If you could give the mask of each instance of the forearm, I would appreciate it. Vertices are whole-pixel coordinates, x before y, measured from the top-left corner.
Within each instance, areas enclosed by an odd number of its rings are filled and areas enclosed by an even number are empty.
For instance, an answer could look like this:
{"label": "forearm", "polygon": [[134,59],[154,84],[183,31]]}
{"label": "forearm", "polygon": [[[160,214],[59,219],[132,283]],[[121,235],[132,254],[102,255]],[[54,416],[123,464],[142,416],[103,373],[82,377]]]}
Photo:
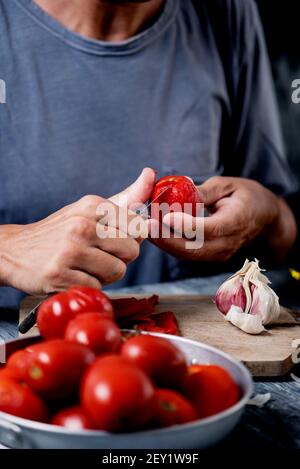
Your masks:
{"label": "forearm", "polygon": [[13,238],[16,233],[22,228],[18,225],[1,225],[0,228],[0,286],[15,286],[12,278],[12,270],[16,263],[16,260],[14,260],[13,251]]}

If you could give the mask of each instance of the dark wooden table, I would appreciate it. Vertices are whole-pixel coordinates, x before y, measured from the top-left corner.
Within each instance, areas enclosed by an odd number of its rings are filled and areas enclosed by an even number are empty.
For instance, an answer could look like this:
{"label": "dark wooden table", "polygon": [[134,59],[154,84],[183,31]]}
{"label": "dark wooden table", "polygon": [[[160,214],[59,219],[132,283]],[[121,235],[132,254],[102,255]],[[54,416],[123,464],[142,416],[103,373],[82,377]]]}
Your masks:
{"label": "dark wooden table", "polygon": [[[255,385],[256,392],[260,394],[271,393],[271,400],[262,408],[248,406],[240,424],[227,440],[223,442],[221,446],[236,448],[237,446],[245,448],[268,448],[273,447],[287,449],[300,448],[300,384],[288,376],[282,379],[256,380]],[[221,275],[203,279],[191,279],[172,283],[156,285],[150,285],[119,290],[118,293],[152,293],[150,292],[169,294],[205,294],[214,295],[217,288],[228,275]],[[273,287],[280,297],[281,303],[296,310],[300,310],[300,284],[290,279],[288,272],[284,271],[275,271],[268,274],[272,282]],[[18,316],[17,311],[1,311],[0,316],[0,338],[7,340],[16,337]],[[296,367],[294,373],[300,377],[300,368]]]}

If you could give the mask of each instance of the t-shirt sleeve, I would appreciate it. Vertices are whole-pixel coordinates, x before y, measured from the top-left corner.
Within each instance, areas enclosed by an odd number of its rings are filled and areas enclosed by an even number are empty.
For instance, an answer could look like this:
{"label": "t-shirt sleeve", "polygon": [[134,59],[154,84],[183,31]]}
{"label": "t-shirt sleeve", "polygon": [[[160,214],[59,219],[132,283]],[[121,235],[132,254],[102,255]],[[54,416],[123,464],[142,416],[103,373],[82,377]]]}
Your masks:
{"label": "t-shirt sleeve", "polygon": [[231,142],[231,153],[227,168],[230,173],[238,176],[257,180],[277,194],[283,196],[295,191],[297,186],[289,168],[286,158],[272,76],[262,27],[258,11],[254,0],[234,0],[230,3],[235,3],[234,19],[239,23],[230,29],[235,31],[236,77],[236,85],[230,126],[233,130]]}

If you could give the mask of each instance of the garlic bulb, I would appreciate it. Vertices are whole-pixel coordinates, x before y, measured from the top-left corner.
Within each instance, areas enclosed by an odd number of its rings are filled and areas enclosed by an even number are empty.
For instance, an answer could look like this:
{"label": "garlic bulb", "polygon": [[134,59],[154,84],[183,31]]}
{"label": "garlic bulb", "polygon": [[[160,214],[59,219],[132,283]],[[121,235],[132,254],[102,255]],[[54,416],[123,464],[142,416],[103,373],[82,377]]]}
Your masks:
{"label": "garlic bulb", "polygon": [[215,300],[218,308],[233,325],[250,334],[259,334],[265,330],[263,325],[274,323],[278,319],[280,312],[279,298],[269,286],[270,283],[267,277],[263,275],[257,260],[250,262],[246,260],[242,268],[221,285],[217,292]]}

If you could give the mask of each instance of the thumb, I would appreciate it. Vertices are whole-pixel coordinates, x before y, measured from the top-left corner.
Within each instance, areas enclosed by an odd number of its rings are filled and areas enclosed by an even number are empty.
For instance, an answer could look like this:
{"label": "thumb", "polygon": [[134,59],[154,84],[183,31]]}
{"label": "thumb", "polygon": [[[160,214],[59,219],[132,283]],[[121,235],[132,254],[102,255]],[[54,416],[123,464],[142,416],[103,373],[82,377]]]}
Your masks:
{"label": "thumb", "polygon": [[235,191],[236,187],[235,188],[236,182],[236,178],[228,177],[216,176],[211,178],[206,181],[201,185],[197,187],[200,197],[205,206],[209,206],[214,204],[221,199],[230,195]]}
{"label": "thumb", "polygon": [[118,194],[117,194],[110,198],[111,201],[117,205],[130,207],[134,205],[136,207],[145,203],[150,197],[152,193],[156,176],[156,172],[150,168],[145,168],[140,175],[136,181],[131,185]]}

